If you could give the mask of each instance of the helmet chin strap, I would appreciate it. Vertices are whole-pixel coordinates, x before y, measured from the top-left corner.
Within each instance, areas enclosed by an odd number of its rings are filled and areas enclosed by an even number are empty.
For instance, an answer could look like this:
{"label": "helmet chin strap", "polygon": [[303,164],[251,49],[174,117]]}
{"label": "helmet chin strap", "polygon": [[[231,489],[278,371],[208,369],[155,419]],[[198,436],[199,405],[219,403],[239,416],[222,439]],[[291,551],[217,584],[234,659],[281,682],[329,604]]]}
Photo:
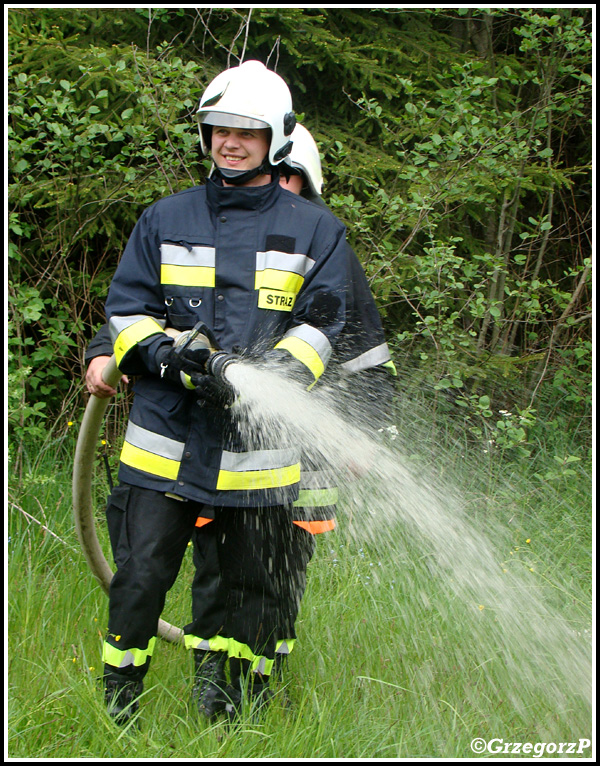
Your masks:
{"label": "helmet chin strap", "polygon": [[229,184],[236,185],[242,185],[255,178],[260,175],[272,175],[274,170],[268,159],[267,155],[261,164],[255,168],[247,170],[225,169],[219,167],[215,164],[211,177],[217,177]]}

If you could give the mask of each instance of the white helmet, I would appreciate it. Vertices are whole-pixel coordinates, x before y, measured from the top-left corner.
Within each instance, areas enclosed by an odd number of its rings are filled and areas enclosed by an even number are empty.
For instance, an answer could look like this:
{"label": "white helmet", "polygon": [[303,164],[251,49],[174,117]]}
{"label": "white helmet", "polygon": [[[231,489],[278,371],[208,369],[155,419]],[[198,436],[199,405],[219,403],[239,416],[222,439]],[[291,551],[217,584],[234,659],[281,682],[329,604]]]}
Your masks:
{"label": "white helmet", "polygon": [[291,139],[293,143],[290,154],[285,158],[285,162],[295,168],[301,170],[304,174],[309,184],[312,195],[321,196],[323,184],[322,167],[318,148],[316,142],[307,128],[300,124],[297,124],[292,134]]}
{"label": "white helmet", "polygon": [[219,126],[250,129],[271,128],[271,139],[268,159],[271,165],[278,165],[291,150],[291,137],[296,121],[293,111],[291,94],[287,85],[281,77],[267,68],[260,61],[250,60],[217,75],[208,86],[201,99],[197,113],[202,151],[207,155],[210,150],[210,132],[203,130],[203,126]]}

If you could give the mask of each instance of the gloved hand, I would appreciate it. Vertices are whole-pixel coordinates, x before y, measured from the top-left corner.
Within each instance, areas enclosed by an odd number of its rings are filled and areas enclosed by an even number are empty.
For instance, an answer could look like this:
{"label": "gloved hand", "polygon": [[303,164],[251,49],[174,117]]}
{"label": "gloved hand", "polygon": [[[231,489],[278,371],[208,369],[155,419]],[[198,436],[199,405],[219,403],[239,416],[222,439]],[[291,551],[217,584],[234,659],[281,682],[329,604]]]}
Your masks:
{"label": "gloved hand", "polygon": [[219,379],[217,379],[211,375],[202,375],[198,376],[191,376],[194,382],[198,405],[224,409],[230,407],[235,401],[236,395],[232,387]]}
{"label": "gloved hand", "polygon": [[228,408],[235,401],[236,393],[226,373],[228,366],[242,359],[238,353],[230,353],[219,350],[212,353],[206,365],[207,374],[199,380],[194,379],[196,383],[196,392],[198,396],[200,405],[207,404],[214,407]]}
{"label": "gloved hand", "polygon": [[205,364],[210,355],[210,351],[205,348],[187,350],[183,352],[179,352],[174,343],[160,346],[155,357],[161,371],[161,377],[176,383],[182,384],[186,388],[195,389],[194,377],[205,375]]}
{"label": "gloved hand", "polygon": [[156,353],[155,360],[161,371],[161,376],[174,382],[182,384],[185,388],[192,390],[196,387],[195,378],[206,374],[206,364],[211,355],[218,347],[214,334],[200,321],[193,329],[181,333],[173,343],[166,342],[159,347]]}
{"label": "gloved hand", "polygon": [[161,376],[180,384],[190,390],[195,390],[200,404],[223,408],[231,405],[235,399],[235,393],[224,373],[228,365],[239,359],[239,355],[227,353],[221,349],[213,333],[203,322],[199,322],[193,329],[180,334],[174,343],[165,342],[158,350],[155,358],[161,370]]}

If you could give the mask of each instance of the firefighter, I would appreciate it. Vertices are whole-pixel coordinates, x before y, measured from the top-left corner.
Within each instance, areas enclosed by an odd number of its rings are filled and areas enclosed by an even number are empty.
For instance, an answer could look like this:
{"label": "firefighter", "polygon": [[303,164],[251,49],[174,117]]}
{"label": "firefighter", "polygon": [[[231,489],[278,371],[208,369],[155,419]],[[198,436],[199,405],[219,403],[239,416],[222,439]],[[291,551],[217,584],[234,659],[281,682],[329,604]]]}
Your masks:
{"label": "firefighter", "polygon": [[248,356],[278,365],[308,389],[323,375],[345,321],[347,273],[345,227],[332,214],[279,187],[279,167],[291,149],[295,119],[286,82],[258,62],[250,60],[219,75],[205,90],[198,112],[201,145],[216,167],[206,183],[160,200],[143,212],[128,242],[110,286],[106,309],[117,365],[125,374],[138,376],[120,461],[119,483],[109,498],[113,515],[124,514],[116,547],[116,570],[109,592],[109,625],[103,648],[105,690],[110,713],[120,722],[135,710],[154,647],[158,620],[199,516],[213,518],[220,572],[216,596],[226,613],[202,616],[185,629],[187,647],[204,651],[196,667],[199,698],[207,687],[213,713],[240,700],[220,682],[227,658],[239,661],[252,699],[265,698],[277,643],[279,600],[310,535],[292,522],[301,472],[296,446],[282,441],[275,449],[263,449],[259,433],[254,443],[243,443],[236,427],[227,380],[208,367],[207,348],[189,340],[177,347],[164,328],[189,331],[202,322],[229,362]]}
{"label": "firefighter", "polygon": [[[199,515],[194,533],[194,558],[196,574],[192,591],[195,620],[186,630],[186,643],[193,647],[198,670],[194,690],[198,707],[209,716],[222,709],[228,697],[235,704],[240,684],[227,688],[224,675],[223,659],[225,652],[214,652],[210,647],[220,644],[218,639],[196,641],[206,624],[205,615],[212,608],[217,613],[224,604],[217,599],[218,578],[215,536],[216,527],[207,516]],[[274,650],[284,655],[290,650],[294,640],[294,626],[301,596],[304,591],[306,567],[314,549],[312,534],[334,528],[335,487],[323,481],[324,473],[320,466],[314,465],[315,471],[303,470],[299,499],[295,503],[293,523],[310,534],[299,537],[303,544],[296,546],[297,566],[280,581],[279,593],[280,601],[279,639]],[[339,369],[343,375],[391,363],[380,322],[363,272],[353,252],[346,248],[354,295],[348,304],[350,322],[340,336],[348,341],[339,345],[338,357]],[[285,160],[291,164],[294,175],[279,180],[282,186],[291,188],[299,181],[304,183],[304,195],[319,202],[322,180],[318,150],[310,134],[300,125],[293,132],[293,152]],[[113,390],[103,390],[103,383],[93,371],[97,362],[100,366],[109,357],[98,356],[88,370],[88,385],[96,395],[112,395]],[[239,677],[240,666],[249,662],[239,653],[228,650],[233,678]],[[100,334],[90,346],[86,359],[93,358],[100,348],[106,355],[113,349],[105,342],[103,347]],[[266,689],[263,672],[260,684],[253,685],[251,690],[264,694]],[[378,381],[379,395],[386,382]],[[109,504],[109,525],[114,512]],[[130,691],[137,688],[129,684],[122,687]],[[114,706],[121,715],[123,704]],[[303,456],[308,468],[310,458]],[[140,680],[136,691],[142,689]],[[118,539],[114,545],[118,551]],[[128,700],[131,694],[123,696]]]}

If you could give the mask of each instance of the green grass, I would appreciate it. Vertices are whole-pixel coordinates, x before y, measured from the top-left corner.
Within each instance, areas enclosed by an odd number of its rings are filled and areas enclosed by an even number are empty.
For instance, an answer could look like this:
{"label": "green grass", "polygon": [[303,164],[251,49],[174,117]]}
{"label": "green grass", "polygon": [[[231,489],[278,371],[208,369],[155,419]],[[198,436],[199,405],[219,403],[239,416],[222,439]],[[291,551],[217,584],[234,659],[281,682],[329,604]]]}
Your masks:
{"label": "green grass", "polygon": [[[515,742],[572,742],[591,737],[590,701],[562,684],[563,654],[574,647],[586,658],[591,654],[590,478],[580,464],[549,479],[556,449],[538,453],[534,462],[500,466],[469,465],[457,458],[443,469],[460,480],[473,524],[498,540],[498,577],[507,576],[507,588],[519,586],[514,596],[515,624],[527,627],[543,602],[560,633],[549,632],[547,645],[512,642],[492,604],[475,604],[454,587],[452,572],[440,572],[399,520],[361,538],[356,518],[352,529],[341,507],[339,532],[322,536],[309,570],[309,585],[298,622],[299,642],[280,681],[276,700],[257,723],[246,719],[235,727],[200,721],[188,706],[193,661],[182,647],[159,640],[141,706],[141,731],[122,731],[105,715],[99,679],[101,645],[107,618],[107,599],[89,572],[74,532],[70,499],[72,439],[67,436],[39,459],[24,482],[9,491],[8,550],[8,756],[12,758],[220,758],[328,759],[471,758],[470,742],[477,737]],[[162,616],[177,626],[187,623],[192,566],[188,556]],[[106,552],[109,544],[99,509],[98,530]],[[103,477],[99,471],[97,496],[103,498]]]}

